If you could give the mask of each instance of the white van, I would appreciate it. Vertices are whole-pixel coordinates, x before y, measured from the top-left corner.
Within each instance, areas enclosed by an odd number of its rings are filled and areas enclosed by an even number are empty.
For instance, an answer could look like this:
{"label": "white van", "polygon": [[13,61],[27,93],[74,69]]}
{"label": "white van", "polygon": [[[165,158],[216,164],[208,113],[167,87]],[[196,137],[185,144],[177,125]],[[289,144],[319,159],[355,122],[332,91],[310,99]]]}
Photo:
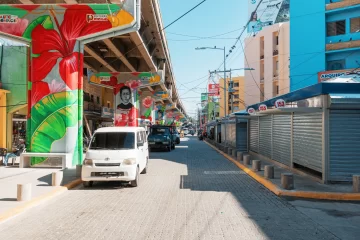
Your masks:
{"label": "white van", "polygon": [[92,138],[83,163],[82,169],[81,178],[85,187],[91,187],[94,181],[123,181],[130,182],[130,186],[137,187],[139,184],[139,173],[147,173],[147,168],[149,156],[148,144],[145,129],[140,127],[107,127],[96,130]]}

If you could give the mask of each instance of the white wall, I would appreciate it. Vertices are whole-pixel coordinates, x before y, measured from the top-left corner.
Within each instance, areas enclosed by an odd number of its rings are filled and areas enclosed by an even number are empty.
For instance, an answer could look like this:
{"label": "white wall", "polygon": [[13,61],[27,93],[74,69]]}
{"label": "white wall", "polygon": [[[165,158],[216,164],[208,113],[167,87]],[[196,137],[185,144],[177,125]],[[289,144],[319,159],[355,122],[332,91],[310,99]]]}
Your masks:
{"label": "white wall", "polygon": [[260,41],[263,36],[264,38],[264,92],[265,96],[264,100],[270,99],[274,97],[273,91],[274,71],[276,67],[273,55],[273,51],[275,46],[274,33],[279,33],[278,59],[279,63],[278,69],[279,94],[286,94],[289,90],[289,68],[288,70],[289,60],[290,43],[289,36],[289,22],[285,23],[281,23],[266,27],[261,31],[257,33],[255,37],[251,36],[245,39],[245,53],[247,60],[245,58],[245,67],[253,68],[256,70],[250,71],[245,71],[245,101],[247,105],[254,104],[260,102],[260,66],[261,61],[260,58]]}

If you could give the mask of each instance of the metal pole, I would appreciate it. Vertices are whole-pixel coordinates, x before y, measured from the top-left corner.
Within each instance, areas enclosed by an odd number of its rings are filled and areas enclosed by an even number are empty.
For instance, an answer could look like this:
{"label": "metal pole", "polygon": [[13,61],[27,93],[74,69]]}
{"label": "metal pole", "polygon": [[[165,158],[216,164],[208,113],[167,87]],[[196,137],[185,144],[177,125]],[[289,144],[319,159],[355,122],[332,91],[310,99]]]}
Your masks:
{"label": "metal pole", "polygon": [[[230,93],[230,87],[229,89],[229,93],[231,96],[231,113],[233,113],[233,95],[231,91]],[[231,85],[232,83],[232,77],[231,73],[232,75],[232,71],[230,68],[230,76],[229,80],[231,86],[234,87]]]}
{"label": "metal pole", "polygon": [[226,96],[226,84],[227,86],[226,77],[226,54],[225,45],[224,48],[224,117],[228,114],[226,113],[227,111]]}

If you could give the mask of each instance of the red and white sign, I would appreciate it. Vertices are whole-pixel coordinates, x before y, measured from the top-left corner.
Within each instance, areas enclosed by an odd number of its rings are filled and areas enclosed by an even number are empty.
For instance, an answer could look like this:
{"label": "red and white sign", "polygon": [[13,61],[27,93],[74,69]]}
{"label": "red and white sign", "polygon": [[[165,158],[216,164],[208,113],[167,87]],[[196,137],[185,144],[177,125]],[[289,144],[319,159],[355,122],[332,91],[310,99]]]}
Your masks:
{"label": "red and white sign", "polygon": [[284,100],[282,99],[278,99],[275,103],[275,107],[277,108],[281,108],[285,107],[286,104]]}
{"label": "red and white sign", "polygon": [[87,14],[86,17],[86,21],[89,23],[93,21],[99,21],[97,22],[102,21],[100,22],[104,21],[108,21],[108,16],[105,14]]}
{"label": "red and white sign", "polygon": [[207,95],[212,96],[219,96],[219,88],[220,90],[219,84],[209,84],[208,87],[208,92],[209,94]]}
{"label": "red and white sign", "polygon": [[267,106],[265,104],[261,104],[259,107],[259,111],[266,111],[267,110]]}
{"label": "red and white sign", "polygon": [[253,108],[249,108],[247,111],[250,115],[253,114],[255,114],[255,109]]}

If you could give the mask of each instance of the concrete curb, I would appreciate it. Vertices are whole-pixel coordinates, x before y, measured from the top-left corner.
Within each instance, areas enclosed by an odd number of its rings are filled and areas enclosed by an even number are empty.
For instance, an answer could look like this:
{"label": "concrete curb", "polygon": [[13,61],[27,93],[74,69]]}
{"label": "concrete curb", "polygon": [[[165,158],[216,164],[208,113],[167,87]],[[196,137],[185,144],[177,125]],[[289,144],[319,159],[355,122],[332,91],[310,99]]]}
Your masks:
{"label": "concrete curb", "polygon": [[242,164],[238,162],[229,155],[222,152],[207,142],[204,142],[217,151],[225,157],[232,162],[238,167],[265,187],[276,195],[283,197],[292,197],[308,199],[326,200],[341,201],[360,201],[360,193],[353,193],[331,192],[321,192],[307,191],[287,190],[283,190],[273,183],[265,178],[257,174],[253,171]]}
{"label": "concrete curb", "polygon": [[39,205],[41,203],[51,199],[56,196],[59,195],[64,192],[77,186],[82,183],[81,179],[77,179],[69,183],[64,186],[56,187],[54,190],[50,192],[37,197],[17,207],[8,210],[1,214],[0,215],[0,224],[6,220],[7,220],[31,208],[32,207]]}

